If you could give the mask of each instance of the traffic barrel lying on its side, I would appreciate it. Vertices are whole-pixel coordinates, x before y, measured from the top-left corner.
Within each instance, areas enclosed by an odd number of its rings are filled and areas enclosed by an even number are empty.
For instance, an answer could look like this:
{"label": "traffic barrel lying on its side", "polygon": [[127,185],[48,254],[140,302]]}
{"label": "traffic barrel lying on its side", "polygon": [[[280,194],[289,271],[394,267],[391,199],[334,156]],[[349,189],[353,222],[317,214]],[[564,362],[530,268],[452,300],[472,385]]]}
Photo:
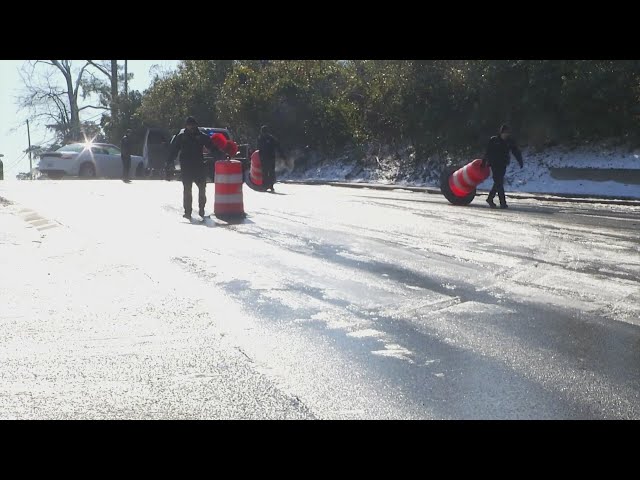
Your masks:
{"label": "traffic barrel lying on its side", "polygon": [[476,187],[487,179],[490,175],[491,171],[489,166],[482,166],[482,159],[476,159],[461,168],[453,167],[444,170],[440,179],[440,187],[443,194],[448,201],[455,205],[467,205],[473,200],[476,194]]}
{"label": "traffic barrel lying on its side", "polygon": [[215,190],[214,213],[215,216],[222,219],[231,218],[245,217],[242,189],[243,183],[243,171],[242,162],[235,160],[227,160],[223,161],[217,161],[215,165]]}
{"label": "traffic barrel lying on its side", "polygon": [[246,180],[247,185],[254,190],[262,191],[264,189],[263,184],[262,170],[260,157],[258,149],[251,154],[250,161],[250,165],[249,174]]}

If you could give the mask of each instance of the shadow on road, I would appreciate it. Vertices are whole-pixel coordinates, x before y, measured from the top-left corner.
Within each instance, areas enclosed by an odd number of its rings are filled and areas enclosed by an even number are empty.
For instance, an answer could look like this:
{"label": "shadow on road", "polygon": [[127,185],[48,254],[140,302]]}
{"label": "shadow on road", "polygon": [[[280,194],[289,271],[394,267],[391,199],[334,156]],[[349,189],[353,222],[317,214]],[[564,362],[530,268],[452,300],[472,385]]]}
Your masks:
{"label": "shadow on road", "polygon": [[544,214],[554,214],[559,213],[558,209],[537,206],[523,205],[519,205],[518,203],[508,202],[508,208],[506,209],[495,208],[495,209],[490,208],[484,200],[480,201],[476,200],[472,204],[460,206],[449,204],[450,207],[457,208],[482,209],[488,211],[494,211],[500,214],[508,215],[511,212],[520,212]]}
{"label": "shadow on road", "polygon": [[256,223],[247,218],[217,218],[213,216],[209,216],[202,220],[191,218],[190,225],[203,226],[210,228],[219,227],[225,227],[243,224],[252,224]]}
{"label": "shadow on road", "polygon": [[[516,203],[511,202],[508,209],[504,210],[497,208],[495,210],[501,213],[508,214],[509,211],[522,212],[553,214],[558,213],[558,210],[554,208],[526,205],[519,205],[516,199]],[[400,198],[366,195],[357,197],[378,200],[385,200],[390,203],[395,202],[426,203],[433,204],[433,200],[429,200],[417,198]],[[485,201],[479,198],[475,199],[471,204],[459,206],[459,205],[450,204],[443,196],[442,203],[451,207],[458,208],[462,208],[483,209],[488,211],[492,210]]]}

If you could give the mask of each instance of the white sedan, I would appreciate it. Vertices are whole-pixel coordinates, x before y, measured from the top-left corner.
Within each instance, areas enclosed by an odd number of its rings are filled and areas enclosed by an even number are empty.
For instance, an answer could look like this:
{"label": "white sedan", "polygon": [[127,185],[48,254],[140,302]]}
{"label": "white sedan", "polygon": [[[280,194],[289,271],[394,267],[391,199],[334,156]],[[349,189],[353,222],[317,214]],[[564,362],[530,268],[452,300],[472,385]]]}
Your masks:
{"label": "white sedan", "polygon": [[[78,176],[84,178],[100,177],[115,178],[122,178],[123,169],[120,149],[114,145],[101,143],[74,143],[60,147],[57,151],[42,153],[37,169],[52,179],[58,179],[64,176]],[[142,156],[131,155],[131,163],[130,178],[134,176],[139,177],[144,176],[147,168]]]}

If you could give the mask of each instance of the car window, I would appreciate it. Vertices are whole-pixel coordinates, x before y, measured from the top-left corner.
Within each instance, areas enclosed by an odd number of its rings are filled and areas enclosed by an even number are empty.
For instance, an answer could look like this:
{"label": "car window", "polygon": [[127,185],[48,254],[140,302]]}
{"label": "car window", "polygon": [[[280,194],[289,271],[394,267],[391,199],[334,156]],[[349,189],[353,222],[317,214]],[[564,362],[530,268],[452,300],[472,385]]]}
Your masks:
{"label": "car window", "polygon": [[105,147],[94,146],[90,148],[93,154],[106,154],[108,153]]}
{"label": "car window", "polygon": [[108,146],[107,145],[106,150],[109,155],[121,155],[121,153],[120,149],[114,146]]}
{"label": "car window", "polygon": [[58,152],[72,152],[79,153],[83,151],[86,147],[86,145],[84,144],[71,144],[63,146],[56,150]]}

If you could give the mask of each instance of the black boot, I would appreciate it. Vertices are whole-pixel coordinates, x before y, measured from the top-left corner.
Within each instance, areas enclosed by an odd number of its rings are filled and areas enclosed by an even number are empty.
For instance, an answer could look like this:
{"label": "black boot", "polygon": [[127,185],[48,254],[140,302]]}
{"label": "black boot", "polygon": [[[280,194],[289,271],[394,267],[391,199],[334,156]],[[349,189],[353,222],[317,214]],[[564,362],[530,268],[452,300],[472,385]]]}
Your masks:
{"label": "black boot", "polygon": [[492,209],[497,207],[492,198],[487,198],[486,201]]}

